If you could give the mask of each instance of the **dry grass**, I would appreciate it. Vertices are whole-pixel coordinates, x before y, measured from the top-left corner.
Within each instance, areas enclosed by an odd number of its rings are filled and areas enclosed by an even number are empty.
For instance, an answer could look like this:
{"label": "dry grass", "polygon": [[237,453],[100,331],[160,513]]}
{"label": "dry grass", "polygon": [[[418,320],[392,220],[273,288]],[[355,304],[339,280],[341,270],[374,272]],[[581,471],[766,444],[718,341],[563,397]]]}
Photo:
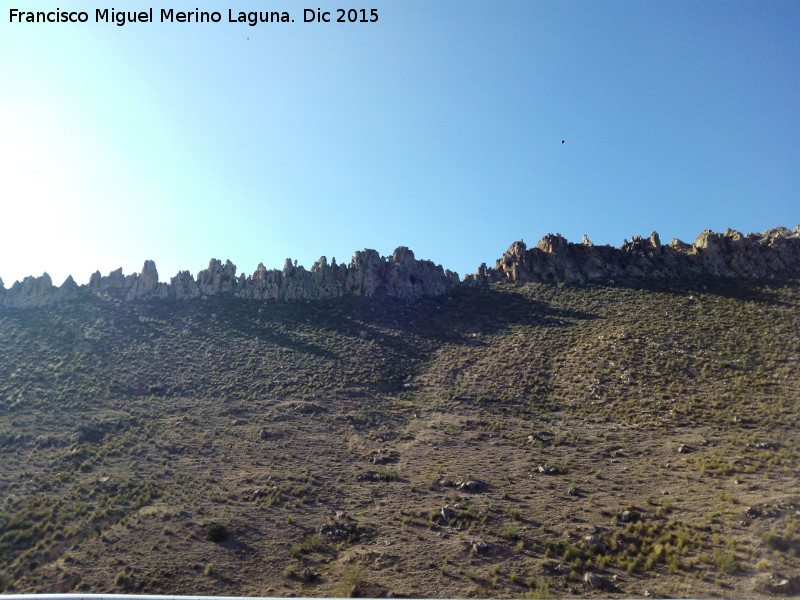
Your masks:
{"label": "dry grass", "polygon": [[[650,287],[531,285],[459,290],[454,296],[411,303],[356,298],[279,304],[217,298],[197,302],[127,304],[110,297],[33,310],[0,311],[0,585],[6,591],[70,591],[242,595],[368,595],[538,597],[662,594],[672,596],[766,596],[757,583],[764,573],[800,576],[798,409],[800,342],[797,282],[759,283],[704,281]],[[605,590],[588,590],[582,581],[589,570],[610,582]],[[477,491],[459,488],[470,478],[482,482]],[[603,543],[588,547],[587,535]]]}

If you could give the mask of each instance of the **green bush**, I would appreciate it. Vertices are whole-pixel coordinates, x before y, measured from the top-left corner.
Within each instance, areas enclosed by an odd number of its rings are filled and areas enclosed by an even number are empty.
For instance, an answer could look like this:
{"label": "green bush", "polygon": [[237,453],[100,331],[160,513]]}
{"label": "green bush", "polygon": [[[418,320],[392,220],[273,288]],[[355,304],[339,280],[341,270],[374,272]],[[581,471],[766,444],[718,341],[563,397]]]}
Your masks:
{"label": "green bush", "polygon": [[222,525],[218,523],[213,523],[208,526],[206,533],[206,540],[216,543],[220,543],[225,541],[229,536],[227,529]]}

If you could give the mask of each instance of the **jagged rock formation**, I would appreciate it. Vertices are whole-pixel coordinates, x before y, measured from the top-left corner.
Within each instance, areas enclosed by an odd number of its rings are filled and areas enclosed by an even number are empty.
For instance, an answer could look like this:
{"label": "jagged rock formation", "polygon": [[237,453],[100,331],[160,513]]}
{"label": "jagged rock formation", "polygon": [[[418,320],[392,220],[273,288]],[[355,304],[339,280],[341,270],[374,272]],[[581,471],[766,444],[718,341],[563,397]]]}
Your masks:
{"label": "jagged rock formation", "polygon": [[667,246],[661,244],[658,234],[653,232],[649,238],[635,237],[629,243],[626,239],[621,248],[593,245],[585,235],[581,244],[570,243],[559,234],[545,236],[534,248],[528,249],[522,241],[513,243],[492,269],[482,264],[475,275],[468,275],[464,280],[469,283],[504,280],[515,282],[529,281],[579,283],[620,279],[661,279],[704,276],[714,276],[748,278],[792,277],[800,275],[800,225],[792,231],[781,227],[768,230],[761,234],[744,234],[730,229],[723,233],[717,233],[707,230],[700,234],[692,246],[674,238]]}
{"label": "jagged rock formation", "polygon": [[[20,282],[15,282],[9,290],[3,294],[3,299],[7,305],[17,305],[24,306],[40,304],[42,298],[51,298],[55,299],[58,288],[53,286],[51,277],[46,272],[40,277],[27,276]],[[72,280],[70,276],[67,280]]]}
{"label": "jagged rock formation", "polygon": [[285,300],[329,298],[347,295],[375,296],[380,295],[408,299],[445,294],[460,282],[458,275],[430,261],[416,259],[412,251],[405,247],[398,247],[389,258],[380,256],[375,250],[358,251],[348,265],[338,265],[334,259],[329,263],[323,255],[309,271],[287,258],[283,269],[268,270],[261,263],[253,275],[237,274],[237,267],[229,260],[224,263],[212,258],[207,268],[199,272],[196,279],[187,271],[181,271],[167,283],[160,281],[154,261],[146,260],[141,273],[125,276],[120,268],[105,276],[95,271],[87,286],[77,286],[71,276],[59,287],[54,286],[48,273],[38,277],[27,277],[6,290],[0,280],[0,306],[13,307],[38,306],[77,296],[85,289],[93,293],[111,292],[128,301],[151,298],[189,299],[224,294],[243,298]]}
{"label": "jagged rock formation", "polygon": [[[112,293],[126,300],[157,298],[180,300],[229,294],[235,297],[268,300],[288,300],[330,298],[347,295],[374,296],[382,295],[406,299],[443,295],[459,284],[459,275],[429,261],[416,259],[412,251],[399,246],[390,257],[382,257],[374,250],[358,251],[347,266],[322,257],[308,270],[287,258],[283,269],[268,269],[261,263],[252,275],[238,274],[235,263],[213,259],[195,278],[187,271],[181,271],[167,283],[160,281],[154,261],[146,260],[141,273],[125,276],[120,268],[105,276],[95,271],[87,286],[78,286],[70,276],[60,287],[55,287],[47,272],[40,277],[27,277],[6,290],[0,279],[0,307],[30,307],[78,297],[84,292]],[[743,234],[732,230],[716,233],[706,230],[690,245],[676,239],[664,246],[655,232],[648,238],[635,237],[618,248],[594,245],[585,235],[581,244],[570,243],[559,234],[545,236],[534,248],[528,249],[523,242],[514,242],[492,269],[482,264],[476,274],[464,278],[467,285],[495,281],[523,282],[528,281],[579,283],[620,279],[661,279],[704,276],[759,278],[800,276],[800,229],[800,225],[792,231],[785,228],[773,228],[761,234]]]}

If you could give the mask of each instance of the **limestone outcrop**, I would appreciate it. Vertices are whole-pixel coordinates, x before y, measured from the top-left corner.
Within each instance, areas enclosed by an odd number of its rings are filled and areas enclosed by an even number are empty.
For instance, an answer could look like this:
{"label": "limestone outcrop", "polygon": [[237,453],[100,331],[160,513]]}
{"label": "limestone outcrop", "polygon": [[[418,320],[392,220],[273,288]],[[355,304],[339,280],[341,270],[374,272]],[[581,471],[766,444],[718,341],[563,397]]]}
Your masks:
{"label": "limestone outcrop", "polygon": [[771,229],[760,234],[744,234],[730,229],[721,234],[706,230],[691,245],[675,239],[663,246],[656,231],[647,238],[636,236],[630,242],[626,240],[620,248],[593,245],[585,235],[581,244],[570,243],[559,234],[545,236],[534,248],[528,249],[523,242],[514,242],[492,268],[482,265],[474,275],[468,275],[464,281],[468,283],[503,280],[517,282],[525,281],[579,283],[620,279],[663,279],[705,276],[735,277],[753,279],[785,276],[795,277],[800,275],[800,225],[792,231],[782,227]]}
{"label": "limestone outcrop", "polygon": [[132,300],[136,298],[150,296],[165,297],[169,294],[166,286],[159,286],[158,277],[158,273],[154,261],[148,259],[144,264],[141,274],[134,274],[129,281],[126,279],[126,285],[129,282],[130,287],[126,296],[126,300]]}
{"label": "limestone outcrop", "polygon": [[189,271],[181,271],[167,283],[161,282],[154,261],[146,260],[140,273],[125,276],[120,268],[104,276],[95,271],[87,286],[77,286],[71,276],[59,287],[54,286],[46,273],[40,277],[28,277],[6,290],[0,282],[0,306],[13,307],[39,306],[78,295],[84,291],[91,293],[110,293],[128,301],[153,298],[168,298],[183,300],[220,295],[266,300],[295,300],[339,297],[344,295],[387,296],[408,299],[445,294],[459,283],[459,276],[427,260],[417,260],[408,248],[400,247],[389,257],[384,257],[374,250],[358,251],[348,265],[339,265],[334,258],[330,263],[324,256],[314,263],[310,271],[287,258],[283,269],[268,269],[261,263],[252,275],[237,272],[237,267],[229,259],[225,263],[213,258],[206,268],[193,277]]}
{"label": "limestone outcrop", "polygon": [[57,299],[57,294],[58,288],[53,285],[51,277],[45,272],[42,276],[38,277],[30,276],[26,277],[21,281],[16,281],[9,290],[3,290],[2,296],[0,296],[0,301],[7,305],[36,306],[47,304]]}
{"label": "limestone outcrop", "polygon": [[[6,289],[0,279],[0,307],[32,307],[81,297],[85,294],[109,294],[128,301],[157,298],[183,300],[221,295],[260,300],[306,300],[354,295],[367,297],[380,296],[408,299],[444,295],[460,284],[458,275],[430,261],[417,259],[408,247],[399,247],[387,258],[372,250],[357,251],[348,264],[340,264],[323,256],[309,270],[287,258],[282,269],[268,269],[261,263],[252,275],[239,274],[235,264],[214,259],[194,278],[188,270],[179,272],[167,282],[161,282],[154,261],[146,260],[140,273],[125,276],[120,268],[104,276],[95,271],[87,285],[79,287],[70,276],[60,287],[54,286],[47,272],[39,277],[27,277]],[[636,236],[619,248],[593,244],[585,235],[579,244],[569,242],[559,234],[549,234],[530,250],[522,241],[514,242],[492,268],[483,263],[475,274],[466,276],[463,284],[472,285],[494,281],[583,283],[630,279],[671,279],[708,276],[748,278],[800,277],[800,229],[800,225],[792,231],[781,226],[756,235],[730,230],[718,234],[706,229],[691,245],[675,239],[665,246],[656,232],[645,238]]]}

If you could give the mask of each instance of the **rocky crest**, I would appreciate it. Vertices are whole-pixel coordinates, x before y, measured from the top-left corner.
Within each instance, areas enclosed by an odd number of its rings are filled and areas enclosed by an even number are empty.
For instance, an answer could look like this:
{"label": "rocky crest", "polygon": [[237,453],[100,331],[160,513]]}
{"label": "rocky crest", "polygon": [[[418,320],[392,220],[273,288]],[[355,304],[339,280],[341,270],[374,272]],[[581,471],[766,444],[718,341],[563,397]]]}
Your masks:
{"label": "rocky crest", "polygon": [[[47,272],[40,277],[26,277],[6,290],[0,278],[0,307],[31,307],[77,297],[87,290],[94,293],[110,292],[128,301],[151,298],[182,300],[224,294],[242,298],[269,300],[290,300],[332,298],[346,295],[385,296],[408,299],[446,294],[460,283],[457,274],[426,260],[417,260],[411,250],[400,246],[387,258],[370,249],[357,252],[347,265],[322,257],[308,270],[287,258],[282,269],[268,269],[261,263],[252,275],[238,274],[235,263],[213,259],[195,278],[187,271],[181,271],[168,282],[160,282],[155,262],[146,260],[141,273],[125,276],[120,268],[105,276],[95,271],[87,286],[78,286],[70,276],[60,287],[54,286]],[[570,243],[559,234],[545,236],[534,248],[528,249],[522,241],[513,243],[492,269],[483,263],[476,273],[465,277],[464,284],[471,285],[495,281],[580,283],[621,279],[671,279],[702,276],[750,278],[800,277],[800,229],[799,225],[793,231],[780,227],[757,234],[744,234],[730,229],[721,234],[706,230],[690,245],[676,239],[664,246],[655,232],[647,238],[637,236],[619,248],[593,245],[585,235],[581,244]]]}
{"label": "rocky crest", "polygon": [[782,227],[771,229],[760,234],[744,234],[730,229],[723,233],[717,233],[707,230],[700,234],[692,246],[674,238],[668,245],[662,245],[657,233],[653,232],[649,238],[635,237],[630,242],[626,240],[620,248],[593,245],[585,235],[581,244],[570,243],[559,234],[545,236],[534,248],[528,249],[522,241],[513,243],[492,269],[482,264],[475,275],[468,275],[464,280],[469,284],[489,281],[581,283],[619,279],[672,279],[686,277],[711,276],[749,278],[795,277],[800,275],[800,225],[792,231]]}
{"label": "rocky crest", "polygon": [[125,276],[120,268],[105,276],[95,271],[87,286],[77,286],[70,275],[61,287],[55,287],[47,272],[40,277],[27,277],[6,290],[0,281],[0,306],[13,307],[40,306],[64,299],[75,298],[85,290],[96,293],[111,292],[128,301],[150,298],[190,299],[226,294],[241,298],[283,300],[330,298],[347,295],[384,296],[408,299],[445,294],[460,282],[458,275],[428,260],[417,260],[412,251],[405,247],[398,247],[390,257],[382,257],[374,250],[358,251],[348,265],[338,265],[334,259],[329,263],[324,256],[314,263],[310,271],[287,258],[283,269],[267,269],[261,263],[252,275],[238,274],[236,266],[229,260],[224,263],[213,258],[207,267],[194,277],[187,271],[181,271],[167,283],[160,282],[155,263],[150,260],[145,262],[141,273]]}

